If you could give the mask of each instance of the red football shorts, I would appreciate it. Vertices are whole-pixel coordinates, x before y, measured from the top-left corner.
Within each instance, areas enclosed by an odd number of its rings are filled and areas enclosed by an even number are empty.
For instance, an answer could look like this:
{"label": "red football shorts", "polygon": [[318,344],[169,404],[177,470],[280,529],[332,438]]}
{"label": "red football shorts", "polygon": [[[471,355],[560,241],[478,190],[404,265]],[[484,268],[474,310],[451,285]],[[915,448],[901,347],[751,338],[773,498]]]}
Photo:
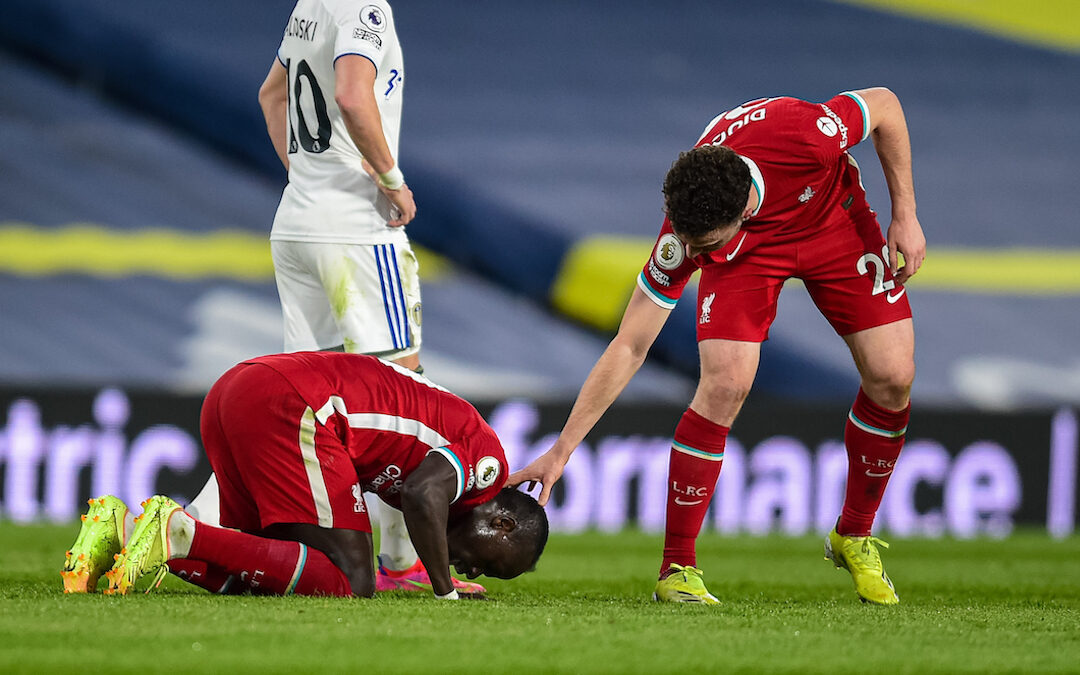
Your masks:
{"label": "red football shorts", "polygon": [[275,523],[306,523],[327,527],[371,532],[371,525],[362,496],[361,485],[350,457],[339,438],[314,420],[314,413],[283,376],[267,366],[256,364],[240,364],[225,373],[212,387],[203,404],[201,418],[201,434],[205,450],[218,481],[220,490],[220,521],[222,526],[255,532]]}
{"label": "red football shorts", "polygon": [[801,279],[817,307],[841,336],[912,317],[905,289],[895,280],[889,268],[886,243],[874,213],[867,208],[856,214],[838,208],[822,227],[796,233],[758,233],[745,229],[733,241],[737,243],[745,236],[729,260],[702,268],[698,294],[698,340],[721,339],[754,342],[764,341],[776,314],[778,297],[785,280],[793,277]]}

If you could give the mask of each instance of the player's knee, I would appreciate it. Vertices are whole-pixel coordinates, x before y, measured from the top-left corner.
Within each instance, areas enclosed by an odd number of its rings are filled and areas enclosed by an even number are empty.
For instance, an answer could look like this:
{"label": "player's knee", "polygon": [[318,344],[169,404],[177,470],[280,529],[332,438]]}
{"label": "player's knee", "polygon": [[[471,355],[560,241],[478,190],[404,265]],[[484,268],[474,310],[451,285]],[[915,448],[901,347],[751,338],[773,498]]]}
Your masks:
{"label": "player's knee", "polygon": [[346,573],[351,589],[353,595],[359,597],[370,598],[374,596],[375,590],[375,576],[369,572],[363,573],[354,570],[353,573]]}
{"label": "player's knee", "polygon": [[910,398],[910,394],[914,378],[914,363],[904,366],[895,367],[880,373],[868,373],[863,376],[862,387],[868,396],[877,404],[890,409],[900,409],[906,406]]}
{"label": "player's knee", "polygon": [[360,597],[371,597],[375,591],[375,573],[373,565],[373,550],[371,533],[355,530],[316,528],[313,533],[309,533],[309,545],[319,549],[344,576],[348,583],[352,595]]}
{"label": "player's knee", "polygon": [[886,386],[895,391],[909,394],[913,383],[915,372],[914,360],[909,360],[891,369],[885,377]]}
{"label": "player's knee", "polygon": [[341,552],[338,558],[338,566],[344,573],[349,582],[353,596],[371,598],[375,592],[375,575],[372,563],[372,555],[370,539],[366,539]]}
{"label": "player's knee", "polygon": [[354,551],[348,550],[336,550],[332,549],[326,552],[331,561],[345,576],[349,584],[352,595],[359,597],[373,597],[375,590],[375,575],[371,564],[363,564],[363,560],[356,555]]}
{"label": "player's knee", "polygon": [[729,412],[737,411],[750,392],[751,383],[745,384],[706,377],[702,379],[695,396],[693,407],[710,419],[716,419],[726,417]]}

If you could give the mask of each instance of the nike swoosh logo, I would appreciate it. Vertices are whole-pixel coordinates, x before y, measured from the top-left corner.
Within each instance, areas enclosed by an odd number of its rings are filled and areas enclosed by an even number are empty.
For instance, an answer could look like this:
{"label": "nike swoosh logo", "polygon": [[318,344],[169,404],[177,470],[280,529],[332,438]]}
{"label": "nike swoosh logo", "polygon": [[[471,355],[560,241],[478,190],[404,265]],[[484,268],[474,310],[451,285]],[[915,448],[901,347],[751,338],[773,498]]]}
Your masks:
{"label": "nike swoosh logo", "polygon": [[738,244],[734,250],[730,253],[726,255],[726,260],[731,261],[739,251],[748,233],[744,233]]}
{"label": "nike swoosh logo", "polygon": [[886,294],[886,300],[891,304],[895,303],[903,296],[906,291],[906,288],[902,288],[899,292],[895,294],[889,293]]}
{"label": "nike swoosh logo", "polygon": [[705,500],[688,501],[684,501],[677,497],[674,500],[675,504],[682,506],[687,506],[696,505],[701,503]]}
{"label": "nike swoosh logo", "polygon": [[867,470],[865,473],[866,476],[874,478],[885,477],[891,474],[892,471],[881,473],[877,473]]}

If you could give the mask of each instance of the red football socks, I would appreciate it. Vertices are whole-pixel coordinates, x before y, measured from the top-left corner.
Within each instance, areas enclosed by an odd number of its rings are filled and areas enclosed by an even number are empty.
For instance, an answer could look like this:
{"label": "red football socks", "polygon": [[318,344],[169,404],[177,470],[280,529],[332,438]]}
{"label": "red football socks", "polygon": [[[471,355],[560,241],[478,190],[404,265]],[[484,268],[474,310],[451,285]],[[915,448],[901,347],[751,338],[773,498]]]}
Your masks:
{"label": "red football socks", "polygon": [[910,414],[910,405],[901,411],[892,411],[875,404],[860,388],[854,404],[849,414],[845,430],[845,444],[847,449],[849,466],[844,506],[837,527],[837,533],[846,536],[869,536],[887,483],[903,445]]}
{"label": "red football socks", "polygon": [[201,561],[182,558],[169,560],[168,565],[171,572],[186,581],[216,594],[228,594],[235,593],[239,585],[236,581],[236,577],[230,574],[221,568]]}
{"label": "red football socks", "polygon": [[241,587],[259,594],[279,594],[351,596],[351,587],[345,574],[323,553],[298,542],[268,539],[233,530],[215,527],[197,521],[188,561],[200,561],[208,564],[209,569],[217,568],[218,572],[234,576]]}
{"label": "red football socks", "polygon": [[665,538],[661,576],[666,573],[671,563],[683,565],[696,565],[696,539],[700,531],[720,473],[729,428],[712,422],[688,408],[676,428],[669,461],[668,491]]}

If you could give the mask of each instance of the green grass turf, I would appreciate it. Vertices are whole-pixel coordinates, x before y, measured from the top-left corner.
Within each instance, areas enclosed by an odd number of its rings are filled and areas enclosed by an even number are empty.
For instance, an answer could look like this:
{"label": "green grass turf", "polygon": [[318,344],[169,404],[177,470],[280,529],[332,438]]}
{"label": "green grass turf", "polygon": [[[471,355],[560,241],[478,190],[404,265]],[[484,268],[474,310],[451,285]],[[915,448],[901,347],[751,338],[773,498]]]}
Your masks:
{"label": "green grass turf", "polygon": [[373,599],[215,597],[171,577],[155,594],[63,596],[58,568],[77,527],[19,527],[0,522],[0,672],[467,672],[490,673],[565,672],[920,672],[1080,672],[1080,537],[1057,542],[1035,533],[1021,533],[1003,541],[950,541],[896,540],[884,557],[903,601],[898,608],[866,606],[856,601],[849,576],[821,559],[820,539],[702,537],[698,557],[711,591],[724,601],[720,607],[658,605],[649,600],[660,548],[660,536],[642,534],[553,536],[537,571],[512,581],[487,580],[490,600],[448,603],[408,593]]}

